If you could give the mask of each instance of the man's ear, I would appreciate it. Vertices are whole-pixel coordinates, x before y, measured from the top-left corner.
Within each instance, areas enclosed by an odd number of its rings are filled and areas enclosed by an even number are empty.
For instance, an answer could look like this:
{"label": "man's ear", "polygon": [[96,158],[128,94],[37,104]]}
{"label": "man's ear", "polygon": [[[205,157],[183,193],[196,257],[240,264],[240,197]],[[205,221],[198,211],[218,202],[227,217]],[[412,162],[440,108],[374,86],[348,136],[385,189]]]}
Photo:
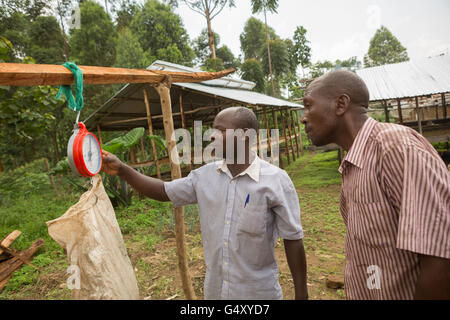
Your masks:
{"label": "man's ear", "polygon": [[350,97],[346,94],[341,94],[336,100],[336,114],[337,116],[341,116],[345,114],[345,113],[349,108],[351,101]]}

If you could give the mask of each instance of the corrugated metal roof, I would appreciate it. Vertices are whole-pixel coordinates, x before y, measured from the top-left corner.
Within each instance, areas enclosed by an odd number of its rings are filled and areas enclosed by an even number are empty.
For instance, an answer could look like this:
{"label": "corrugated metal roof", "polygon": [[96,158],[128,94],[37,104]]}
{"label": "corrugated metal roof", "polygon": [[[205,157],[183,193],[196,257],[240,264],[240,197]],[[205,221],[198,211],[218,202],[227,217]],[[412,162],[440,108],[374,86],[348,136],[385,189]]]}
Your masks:
{"label": "corrugated metal roof", "polygon": [[[217,79],[200,82],[201,83],[213,86],[225,87],[230,88],[236,88],[248,90],[252,90],[256,84],[253,82],[240,79],[234,76],[228,76]],[[147,69],[154,70],[162,70],[184,72],[203,72],[203,70],[193,68],[160,60],[156,60],[155,62],[150,65]]]}
{"label": "corrugated metal roof", "polygon": [[411,97],[450,92],[450,55],[440,56],[399,63],[367,68],[355,71],[365,81],[370,93],[370,101],[375,101]]}
{"label": "corrugated metal roof", "polygon": [[269,96],[259,93],[251,91],[227,88],[215,87],[207,85],[200,83],[178,83],[173,85],[175,85],[197,91],[212,95],[218,96],[236,101],[237,102],[242,102],[245,104],[267,106],[269,106],[303,108],[302,105]]}

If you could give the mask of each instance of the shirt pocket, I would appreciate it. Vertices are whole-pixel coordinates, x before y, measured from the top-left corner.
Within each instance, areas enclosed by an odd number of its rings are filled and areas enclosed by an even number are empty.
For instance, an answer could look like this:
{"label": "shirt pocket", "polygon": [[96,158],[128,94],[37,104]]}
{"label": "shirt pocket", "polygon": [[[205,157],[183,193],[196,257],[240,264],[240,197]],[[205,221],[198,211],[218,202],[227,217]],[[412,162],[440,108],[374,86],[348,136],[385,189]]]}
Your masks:
{"label": "shirt pocket", "polygon": [[237,233],[245,235],[251,237],[259,238],[264,236],[266,229],[266,214],[264,206],[260,205],[247,205],[241,212],[237,224]]}

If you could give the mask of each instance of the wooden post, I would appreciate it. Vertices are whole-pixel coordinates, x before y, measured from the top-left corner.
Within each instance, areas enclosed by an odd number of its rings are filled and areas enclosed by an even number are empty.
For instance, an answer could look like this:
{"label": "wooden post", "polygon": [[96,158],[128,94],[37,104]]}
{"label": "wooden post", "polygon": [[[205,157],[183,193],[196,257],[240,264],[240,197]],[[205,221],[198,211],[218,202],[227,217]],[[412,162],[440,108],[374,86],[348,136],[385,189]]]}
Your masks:
{"label": "wooden post", "polygon": [[447,117],[447,111],[446,104],[445,93],[442,93],[441,96],[443,108],[443,119],[446,119]]}
{"label": "wooden post", "polygon": [[102,139],[101,133],[101,129],[99,124],[97,124],[97,131],[98,137],[100,144],[103,144]]}
{"label": "wooden post", "polygon": [[3,172],[4,170],[2,163],[2,161],[0,158],[0,172]]}
{"label": "wooden post", "polygon": [[[275,129],[278,130],[278,122],[275,110],[275,108],[272,108],[272,115]],[[279,158],[279,162],[280,168],[283,168],[283,164],[282,159],[281,149],[280,144],[278,139],[278,144]]]}
{"label": "wooden post", "polygon": [[291,147],[292,153],[292,157],[294,162],[296,161],[296,157],[293,145],[292,138],[292,134],[290,120],[289,113],[290,112],[286,111],[286,117],[287,126],[289,137],[289,143]]}
{"label": "wooden post", "polygon": [[403,124],[402,110],[401,107],[401,100],[399,99],[397,99],[398,114],[399,116],[400,123]]}
{"label": "wooden post", "polygon": [[[182,127],[185,131],[186,129],[186,122],[184,110],[182,98],[182,92],[180,92],[179,97],[179,102],[181,117],[182,123]],[[190,161],[189,166],[191,172],[193,169],[192,161],[192,157],[190,155],[189,157]],[[185,132],[184,137],[184,138],[186,142],[188,138]],[[191,150],[191,143],[189,146],[189,150]]]}
{"label": "wooden post", "polygon": [[[260,151],[260,139],[259,130],[256,132],[257,136],[257,155],[261,156]],[[257,118],[258,122],[258,126],[259,128],[259,123],[260,123],[257,111],[258,110],[257,106],[253,107],[252,106],[253,111],[255,114]]]}
{"label": "wooden post", "polygon": [[302,155],[304,154],[304,150],[301,131],[300,121],[297,111],[294,112],[294,113],[296,117],[298,128],[300,144],[300,148],[301,154]]}
{"label": "wooden post", "polygon": [[385,114],[385,122],[387,123],[391,122],[389,120],[389,111],[387,107],[387,103],[384,99],[383,101],[383,105]]}
{"label": "wooden post", "polygon": [[299,148],[298,137],[297,133],[296,126],[293,115],[293,111],[291,111],[289,112],[292,125],[293,131],[295,136],[295,140],[297,153],[297,158],[301,157],[300,156]]}
{"label": "wooden post", "polygon": [[[144,101],[146,109],[148,126],[150,136],[151,135],[153,135],[153,128],[152,124],[150,106],[149,104],[147,92],[145,86],[143,89]],[[151,139],[151,143],[153,152],[155,166],[158,179],[161,179],[161,175],[159,166],[158,162],[158,158],[157,151],[155,143],[153,139]]]}
{"label": "wooden post", "polygon": [[285,147],[288,163],[289,166],[290,164],[290,151],[289,151],[287,135],[286,129],[285,118],[281,109],[280,112],[283,128],[284,135],[285,141]]}
{"label": "wooden post", "polygon": [[416,109],[417,117],[419,133],[422,134],[422,128],[421,117],[419,107],[418,98],[417,96],[415,97]]}
{"label": "wooden post", "polygon": [[[55,196],[58,198],[60,198],[60,196],[57,190],[56,185],[54,181],[53,176],[49,175],[49,178],[53,188]],[[50,167],[47,158],[43,158],[45,166],[45,167],[48,173],[50,171]]]}
{"label": "wooden post", "polygon": [[[172,180],[178,179],[182,177],[179,162],[176,142],[172,137],[174,130],[170,92],[171,79],[168,75],[162,83],[157,84],[155,88],[160,97],[164,128],[170,162]],[[184,216],[184,207],[174,208],[174,218],[176,239],[178,260],[178,265],[180,272],[184,292],[187,299],[191,300],[196,298],[188,265],[188,262],[186,252],[185,231]]]}
{"label": "wooden post", "polygon": [[267,135],[267,140],[268,148],[270,156],[271,158],[272,154],[271,141],[270,131],[270,127],[268,121],[265,107],[263,107],[263,112],[264,120],[266,125]]}
{"label": "wooden post", "polygon": [[144,145],[143,137],[141,137],[140,142],[141,151],[143,159],[141,160],[144,161],[146,160],[146,155]]}

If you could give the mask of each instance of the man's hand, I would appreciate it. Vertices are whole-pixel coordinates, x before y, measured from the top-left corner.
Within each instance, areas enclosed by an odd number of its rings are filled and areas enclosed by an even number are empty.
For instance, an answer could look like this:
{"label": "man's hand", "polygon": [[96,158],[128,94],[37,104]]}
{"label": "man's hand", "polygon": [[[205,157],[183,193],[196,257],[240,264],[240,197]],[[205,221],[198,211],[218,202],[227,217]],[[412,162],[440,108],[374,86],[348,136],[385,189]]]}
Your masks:
{"label": "man's hand", "polygon": [[120,170],[123,165],[123,164],[119,159],[118,157],[113,154],[109,153],[108,151],[102,150],[102,166],[101,170],[106,173],[112,175],[118,175]]}
{"label": "man's hand", "polygon": [[288,265],[292,275],[294,283],[295,295],[295,300],[308,300],[307,283],[307,270],[306,257],[304,249],[302,240],[288,240],[284,239],[284,244]]}

